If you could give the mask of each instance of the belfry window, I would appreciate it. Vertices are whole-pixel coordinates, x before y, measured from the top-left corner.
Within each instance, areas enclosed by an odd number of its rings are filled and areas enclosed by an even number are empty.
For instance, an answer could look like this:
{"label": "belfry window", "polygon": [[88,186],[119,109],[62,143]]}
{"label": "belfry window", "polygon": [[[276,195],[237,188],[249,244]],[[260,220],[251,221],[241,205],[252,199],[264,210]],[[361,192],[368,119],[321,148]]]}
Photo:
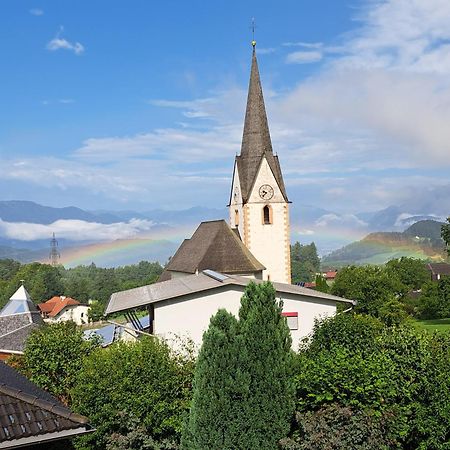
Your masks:
{"label": "belfry window", "polygon": [[265,225],[272,224],[272,210],[270,206],[268,205],[267,205],[263,207],[263,224]]}

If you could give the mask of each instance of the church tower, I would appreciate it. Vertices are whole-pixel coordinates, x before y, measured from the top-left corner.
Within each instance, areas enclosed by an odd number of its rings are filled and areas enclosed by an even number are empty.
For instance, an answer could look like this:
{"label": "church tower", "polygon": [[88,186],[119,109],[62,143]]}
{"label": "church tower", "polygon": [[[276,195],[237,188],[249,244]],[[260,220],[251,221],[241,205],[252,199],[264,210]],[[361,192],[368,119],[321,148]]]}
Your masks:
{"label": "church tower", "polygon": [[256,42],[252,41],[253,49],[251,71],[241,150],[240,155],[236,156],[229,204],[230,224],[231,228],[237,229],[243,242],[250,251],[266,268],[263,273],[263,278],[270,281],[291,283],[290,258],[290,242],[289,203],[278,158],[273,152],[256,56]]}

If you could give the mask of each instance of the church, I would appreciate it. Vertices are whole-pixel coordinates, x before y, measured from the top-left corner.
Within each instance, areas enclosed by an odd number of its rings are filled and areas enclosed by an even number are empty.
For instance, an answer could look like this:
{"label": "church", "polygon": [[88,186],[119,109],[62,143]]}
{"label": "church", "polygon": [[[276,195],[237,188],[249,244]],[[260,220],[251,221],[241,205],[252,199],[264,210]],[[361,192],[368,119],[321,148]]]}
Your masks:
{"label": "church", "polygon": [[228,206],[229,210],[229,226],[223,221],[202,222],[191,238],[184,241],[167,266],[159,281],[166,281],[179,276],[196,273],[204,269],[208,269],[227,274],[237,274],[265,280],[287,283],[291,283],[290,258],[289,203],[278,157],[273,152],[256,55],[256,42],[253,41],[251,70],[241,150],[235,160]]}
{"label": "church", "polygon": [[351,307],[355,305],[353,301],[291,284],[289,202],[278,157],[273,152],[256,54],[256,42],[253,40],[251,69],[241,151],[235,160],[228,206],[229,210],[229,225],[223,220],[202,222],[189,240],[185,239],[164,270],[157,283],[112,294],[105,314],[124,312],[132,317],[134,309],[146,308],[149,314],[151,333],[176,344],[176,338],[188,337],[199,347],[210,319],[222,307],[237,316],[245,287],[252,281],[259,283],[266,281],[272,282],[279,299],[283,301],[283,314],[291,331],[293,349],[297,348],[302,338],[311,333],[316,319],[334,315],[339,302]]}

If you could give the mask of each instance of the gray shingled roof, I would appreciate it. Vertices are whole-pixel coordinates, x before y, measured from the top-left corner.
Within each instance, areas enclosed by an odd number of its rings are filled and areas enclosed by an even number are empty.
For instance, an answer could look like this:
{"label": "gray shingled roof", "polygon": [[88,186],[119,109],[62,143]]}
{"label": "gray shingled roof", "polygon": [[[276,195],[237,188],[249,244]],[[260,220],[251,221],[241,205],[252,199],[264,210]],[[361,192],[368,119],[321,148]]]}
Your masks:
{"label": "gray shingled roof", "polygon": [[255,49],[252,56],[252,62],[243,135],[240,155],[236,157],[236,161],[241,185],[241,193],[243,198],[243,202],[246,203],[251,192],[263,157],[267,159],[269,165],[280,188],[282,194],[286,201],[288,201],[287,195],[278,158],[273,153],[271,140],[261,84]]}
{"label": "gray shingled roof", "polygon": [[[158,283],[115,293],[111,297],[106,310],[106,314],[113,313],[143,306],[169,299],[182,297],[186,295],[203,292],[213,289],[224,289],[236,286],[244,287],[252,281],[258,284],[264,281],[235,275],[224,275],[210,270],[206,270],[196,275],[190,275]],[[322,300],[355,304],[354,301],[299,286],[274,282],[273,285],[278,293],[286,293],[299,295],[315,302]]]}
{"label": "gray shingled roof", "polygon": [[39,388],[15,370],[0,361],[0,448],[17,448],[32,444],[61,439],[91,431],[87,418],[71,411],[48,393]]}
{"label": "gray shingled roof", "polygon": [[171,259],[159,281],[169,280],[167,272],[174,271],[194,274],[198,271],[209,269],[228,274],[239,273],[254,273],[266,269],[251,253],[235,233],[224,220],[215,220],[201,223],[190,239],[185,240]]}
{"label": "gray shingled roof", "polygon": [[8,302],[0,312],[0,351],[22,352],[24,350],[25,342],[32,331],[43,324],[43,320],[41,316],[25,288],[22,285],[13,295]]}

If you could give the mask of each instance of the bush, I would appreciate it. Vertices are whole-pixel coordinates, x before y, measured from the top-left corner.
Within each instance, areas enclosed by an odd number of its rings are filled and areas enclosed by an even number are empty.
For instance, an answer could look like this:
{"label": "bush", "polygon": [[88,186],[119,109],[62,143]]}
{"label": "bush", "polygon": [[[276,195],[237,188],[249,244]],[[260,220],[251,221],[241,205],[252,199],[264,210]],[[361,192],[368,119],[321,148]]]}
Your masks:
{"label": "bush", "polygon": [[[72,392],[74,410],[88,417],[96,432],[77,439],[77,447],[81,449],[104,449],[107,445],[111,446],[111,435],[122,436],[121,441],[134,440],[133,435],[143,433],[159,445],[164,441],[177,443],[180,437],[183,415],[187,410],[190,402],[192,373],[194,365],[191,358],[174,355],[166,344],[155,338],[145,338],[134,343],[119,342],[105,349],[97,349],[86,358],[78,375],[76,384]],[[142,446],[132,448],[154,448]]]}
{"label": "bush", "polygon": [[83,361],[94,349],[99,343],[95,340],[85,340],[81,329],[72,322],[68,321],[44,326],[34,331],[27,340],[24,355],[24,371],[34,383],[53,394],[66,404],[70,404],[71,400],[70,390],[75,386],[78,373],[81,368]]}

